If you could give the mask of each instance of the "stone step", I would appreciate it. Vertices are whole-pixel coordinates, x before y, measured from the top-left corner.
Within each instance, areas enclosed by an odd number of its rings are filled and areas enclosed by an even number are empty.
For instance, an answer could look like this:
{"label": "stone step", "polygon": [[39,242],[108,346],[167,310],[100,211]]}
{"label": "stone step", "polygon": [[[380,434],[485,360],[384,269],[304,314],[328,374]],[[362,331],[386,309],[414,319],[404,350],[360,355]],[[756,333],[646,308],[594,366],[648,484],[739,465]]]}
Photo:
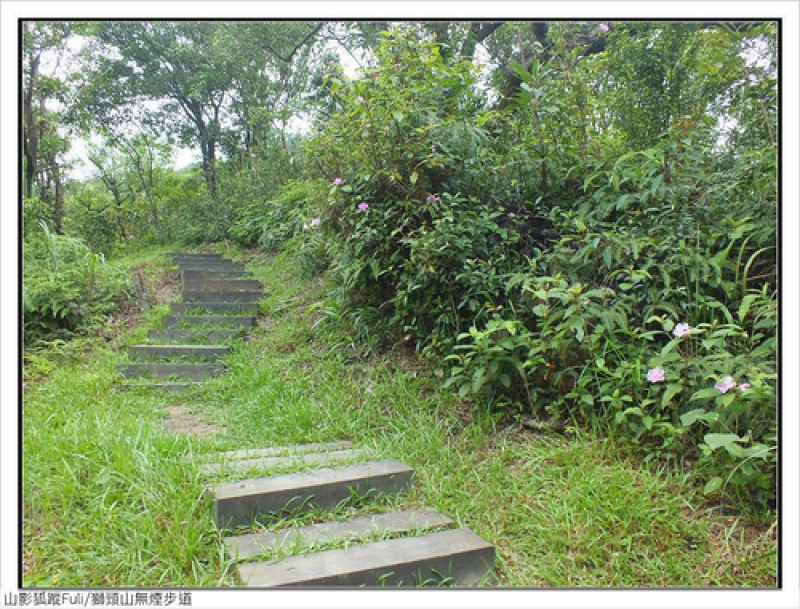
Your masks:
{"label": "stone step", "polygon": [[208,271],[246,271],[245,264],[226,261],[218,261],[188,260],[177,263],[180,272],[193,270]]}
{"label": "stone step", "polygon": [[410,488],[414,469],[393,459],[385,459],[338,467],[326,468],[260,478],[252,478],[239,481],[222,483],[210,486],[208,490],[215,498],[215,517],[219,529],[225,529],[251,525],[254,520],[266,518],[271,519],[285,512],[305,512],[315,508],[331,509],[355,495],[364,496],[372,493],[401,492]]}
{"label": "stone step", "polygon": [[237,302],[256,303],[267,297],[263,291],[226,291],[222,292],[206,291],[195,291],[183,290],[183,299],[185,303],[208,303],[212,302],[223,303]]}
{"label": "stone step", "polygon": [[165,329],[175,328],[184,324],[198,326],[196,325],[223,327],[231,327],[250,328],[255,325],[256,316],[220,315],[168,315],[163,318],[163,325]]}
{"label": "stone step", "polygon": [[437,527],[448,527],[453,524],[452,519],[433,510],[409,510],[364,516],[344,521],[325,522],[301,527],[292,527],[275,532],[257,533],[228,537],[224,540],[230,559],[238,561],[281,551],[296,551],[338,541],[362,541],[406,533],[418,532]]}
{"label": "stone step", "polygon": [[182,282],[204,280],[227,279],[234,279],[245,278],[249,276],[248,272],[243,270],[227,271],[188,270],[181,271],[181,278]]}
{"label": "stone step", "polygon": [[169,329],[171,330],[148,330],[148,340],[172,343],[190,343],[194,341],[213,344],[235,339],[243,334],[242,330],[229,329],[225,330],[217,329],[207,329],[185,330]]}
{"label": "stone step", "polygon": [[222,254],[214,253],[199,253],[177,252],[168,252],[166,255],[169,260],[219,260],[223,259]]}
{"label": "stone step", "polygon": [[344,440],[320,443],[312,443],[276,446],[263,448],[250,448],[214,453],[209,453],[199,457],[206,462],[214,461],[218,462],[223,461],[231,461],[239,459],[249,459],[261,457],[284,456],[298,454],[346,449],[352,447],[352,442]]}
{"label": "stone step", "polygon": [[381,586],[385,587],[435,585],[443,582],[459,586],[473,586],[485,583],[491,578],[495,561],[495,548],[469,529],[459,528],[416,537],[394,539],[305,555],[291,556],[276,563],[264,562],[245,563],[238,566],[239,577],[247,587],[313,586]]}
{"label": "stone step", "polygon": [[226,355],[230,350],[230,346],[208,345],[137,345],[128,347],[128,352],[130,356],[142,359],[156,359],[187,358],[205,361],[214,361]]}
{"label": "stone step", "polygon": [[173,377],[193,381],[200,381],[204,379],[224,374],[226,369],[222,363],[197,363],[195,364],[132,364],[118,365],[117,369],[125,379],[141,378],[164,378]]}
{"label": "stone step", "polygon": [[255,470],[262,470],[294,468],[311,465],[333,464],[337,462],[352,461],[366,457],[366,453],[360,449],[343,449],[343,450],[324,452],[314,452],[277,456],[263,456],[246,459],[225,460],[217,463],[208,463],[200,466],[200,471],[206,475],[234,472],[243,474]]}
{"label": "stone step", "polygon": [[192,279],[183,281],[183,291],[190,291],[234,292],[242,291],[247,292],[264,292],[264,287],[259,281],[251,279]]}
{"label": "stone step", "polygon": [[179,314],[187,314],[195,312],[199,314],[210,313],[235,313],[256,315],[259,310],[259,306],[258,302],[209,302],[197,301],[199,302],[181,303],[176,303],[171,305],[171,312]]}

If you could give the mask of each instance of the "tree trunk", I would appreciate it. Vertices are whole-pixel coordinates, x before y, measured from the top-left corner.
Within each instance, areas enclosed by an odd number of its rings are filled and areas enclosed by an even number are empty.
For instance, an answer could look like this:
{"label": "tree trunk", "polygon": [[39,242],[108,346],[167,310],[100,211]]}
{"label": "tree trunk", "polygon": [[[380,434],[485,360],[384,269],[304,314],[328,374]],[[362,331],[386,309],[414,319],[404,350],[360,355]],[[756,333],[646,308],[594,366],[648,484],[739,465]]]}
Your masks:
{"label": "tree trunk", "polygon": [[201,143],[201,149],[203,168],[207,189],[212,198],[216,199],[217,194],[215,165],[216,147],[216,142],[211,138],[205,138]]}
{"label": "tree trunk", "polygon": [[33,187],[38,168],[39,128],[33,108],[33,94],[38,78],[39,55],[31,56],[29,64],[30,72],[30,79],[23,96],[23,104],[24,126],[23,143],[25,162],[25,189],[24,196],[31,197],[33,193]]}
{"label": "tree trunk", "polygon": [[63,219],[64,205],[64,187],[58,163],[54,161],[52,171],[55,190],[55,197],[53,207],[53,217],[54,229],[57,234],[64,234],[62,223]]}

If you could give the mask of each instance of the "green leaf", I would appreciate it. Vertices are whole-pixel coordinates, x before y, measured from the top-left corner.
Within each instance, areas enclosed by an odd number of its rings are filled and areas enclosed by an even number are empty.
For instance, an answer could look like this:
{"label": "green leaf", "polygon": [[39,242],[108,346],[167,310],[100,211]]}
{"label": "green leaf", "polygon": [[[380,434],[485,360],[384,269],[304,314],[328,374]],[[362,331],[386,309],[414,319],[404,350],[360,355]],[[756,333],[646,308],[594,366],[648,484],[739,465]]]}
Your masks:
{"label": "green leaf", "polygon": [[688,426],[694,423],[695,421],[700,420],[711,422],[718,420],[718,414],[713,412],[708,412],[703,409],[695,409],[684,414],[680,417],[682,425]]}
{"label": "green leaf", "polygon": [[697,399],[714,398],[718,397],[720,394],[720,390],[713,388],[706,388],[700,390],[696,392],[691,396],[690,401],[697,400]]}
{"label": "green leaf", "polygon": [[731,434],[709,433],[704,436],[704,440],[711,450],[714,450],[720,447],[733,444],[734,443],[743,441],[735,434]]}
{"label": "green leaf", "polygon": [[669,404],[671,399],[684,388],[681,384],[671,383],[666,385],[664,393],[662,399],[661,404],[662,408]]}
{"label": "green leaf", "polygon": [[741,323],[746,316],[754,300],[760,296],[760,294],[748,294],[743,298],[738,311],[738,316]]}
{"label": "green leaf", "polygon": [[545,317],[547,312],[548,307],[547,306],[543,304],[539,304],[532,308],[532,312],[539,317]]}
{"label": "green leaf", "polygon": [[722,478],[717,476],[718,477],[714,477],[708,481],[704,488],[704,495],[710,494],[720,489],[723,482]]}

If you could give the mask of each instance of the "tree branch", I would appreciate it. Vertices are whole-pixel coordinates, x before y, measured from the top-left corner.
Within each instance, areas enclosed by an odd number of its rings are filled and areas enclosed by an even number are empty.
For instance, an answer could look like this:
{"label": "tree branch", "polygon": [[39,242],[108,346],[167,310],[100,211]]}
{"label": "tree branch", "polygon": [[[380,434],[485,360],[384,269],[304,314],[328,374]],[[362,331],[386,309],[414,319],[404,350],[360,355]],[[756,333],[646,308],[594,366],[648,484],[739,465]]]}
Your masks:
{"label": "tree branch", "polygon": [[322,23],[318,23],[316,27],[308,33],[300,43],[295,46],[295,47],[289,55],[285,57],[282,55],[270,45],[266,42],[262,42],[262,46],[267,50],[286,63],[290,63],[295,54],[305,45],[307,41],[321,29],[323,25]]}

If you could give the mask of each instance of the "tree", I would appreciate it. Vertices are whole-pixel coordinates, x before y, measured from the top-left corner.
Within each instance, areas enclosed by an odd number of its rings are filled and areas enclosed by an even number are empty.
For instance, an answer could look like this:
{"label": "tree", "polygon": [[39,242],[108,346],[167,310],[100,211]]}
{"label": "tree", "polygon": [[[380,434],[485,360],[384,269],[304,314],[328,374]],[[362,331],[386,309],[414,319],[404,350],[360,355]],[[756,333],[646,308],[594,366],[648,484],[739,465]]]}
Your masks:
{"label": "tree", "polygon": [[[58,133],[60,115],[47,106],[57,102],[64,102],[67,91],[65,83],[55,76],[61,56],[71,32],[69,24],[52,22],[24,22],[23,27],[23,147],[24,169],[24,195],[32,198],[38,185],[38,195],[52,210],[51,219],[56,232],[61,234],[64,202],[64,185],[62,173],[63,155],[69,148],[69,141]],[[44,63],[48,63],[49,73],[43,72]]]}
{"label": "tree", "polygon": [[141,114],[145,103],[152,102],[152,109],[141,118],[155,133],[178,138],[182,142],[199,146],[207,190],[213,199],[217,192],[216,164],[225,104],[233,78],[229,56],[220,52],[217,37],[221,24],[216,22],[105,22],[95,24],[96,38],[84,55],[90,68],[81,88],[83,110],[105,127],[120,129],[137,111]]}
{"label": "tree", "polygon": [[287,148],[286,130],[289,120],[304,112],[319,40],[318,35],[324,24],[312,22],[234,22],[226,24],[219,38],[220,47],[231,60],[233,74],[229,108],[233,124],[232,129],[234,137],[228,140],[239,145],[246,158],[250,158],[254,148],[273,139],[276,134],[283,149]]}

